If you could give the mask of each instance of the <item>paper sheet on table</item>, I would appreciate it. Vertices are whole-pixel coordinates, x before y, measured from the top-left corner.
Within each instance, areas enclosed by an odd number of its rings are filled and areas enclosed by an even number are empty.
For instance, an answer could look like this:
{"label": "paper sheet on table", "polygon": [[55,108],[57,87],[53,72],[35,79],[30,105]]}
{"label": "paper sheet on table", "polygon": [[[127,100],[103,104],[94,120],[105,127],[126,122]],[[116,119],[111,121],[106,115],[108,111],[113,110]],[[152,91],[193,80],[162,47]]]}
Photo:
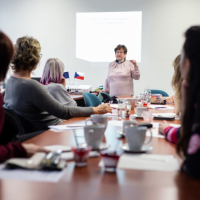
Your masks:
{"label": "paper sheet on table", "polygon": [[114,117],[112,116],[117,116],[117,114],[115,113],[105,113],[107,114],[103,114],[105,115],[109,117],[109,116]]}
{"label": "paper sheet on table", "polygon": [[54,131],[62,131],[67,130],[80,129],[84,127],[86,125],[82,124],[68,124],[66,125],[61,125],[49,126],[49,127],[52,131],[56,130]]}
{"label": "paper sheet on table", "polygon": [[176,108],[166,105],[150,105],[149,108],[161,110],[173,110]]}
{"label": "paper sheet on table", "polygon": [[113,120],[109,121],[108,120],[108,125],[117,126],[122,127],[123,125],[123,121]]}
{"label": "paper sheet on table", "polygon": [[63,152],[67,152],[71,151],[71,147],[62,145],[52,145],[48,146],[44,146],[45,149],[52,151],[62,150]]}
{"label": "paper sheet on table", "polygon": [[[142,154],[138,155],[130,154],[123,154],[120,158],[118,163],[117,168],[122,169],[142,170],[159,171],[178,171],[180,168],[177,159],[175,158],[171,155],[166,155],[146,154]],[[99,167],[104,167],[104,164],[102,159],[99,164]]]}
{"label": "paper sheet on table", "polygon": [[118,168],[123,169],[145,170],[158,171],[178,171],[180,167],[179,166],[177,159],[175,158],[171,155],[165,155],[147,154],[137,155],[123,154],[120,158],[118,165]]}
{"label": "paper sheet on table", "polygon": [[1,165],[0,166],[0,179],[14,179],[31,181],[44,182],[57,182],[62,178],[65,173],[67,169],[63,169],[62,171],[44,171],[34,170],[16,169],[8,170],[10,169],[4,169],[5,165],[3,164]]}
{"label": "paper sheet on table", "polygon": [[116,109],[118,108],[118,104],[110,104],[110,107]]}

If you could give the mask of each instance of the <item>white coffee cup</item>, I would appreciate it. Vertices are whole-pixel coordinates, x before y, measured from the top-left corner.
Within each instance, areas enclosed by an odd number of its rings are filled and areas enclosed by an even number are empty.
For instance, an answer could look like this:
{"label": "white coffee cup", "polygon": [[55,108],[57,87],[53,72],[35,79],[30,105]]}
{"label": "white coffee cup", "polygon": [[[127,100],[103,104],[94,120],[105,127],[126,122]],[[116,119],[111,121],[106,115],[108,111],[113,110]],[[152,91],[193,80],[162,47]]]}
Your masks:
{"label": "white coffee cup", "polygon": [[133,121],[123,121],[123,132],[125,135],[125,126],[137,126],[138,124],[139,123],[135,120],[131,120]]}
{"label": "white coffee cup", "polygon": [[87,146],[91,146],[94,149],[99,149],[100,146],[103,140],[104,133],[105,127],[105,125],[101,124],[97,125],[89,125],[84,127],[84,132],[85,138],[87,145]]}
{"label": "white coffee cup", "polygon": [[143,112],[148,110],[148,108],[146,107],[136,107],[135,110],[136,115],[139,117],[141,117]]}
{"label": "white coffee cup", "polygon": [[126,100],[130,102],[131,106],[131,110],[134,110],[135,106],[135,99],[133,98],[126,98]]}
{"label": "white coffee cup", "polygon": [[94,125],[95,124],[104,124],[105,125],[105,129],[106,131],[108,120],[108,116],[103,115],[99,114],[94,114],[90,116],[92,118],[87,118],[85,121],[85,125],[88,125],[87,123],[89,122],[87,121],[92,121]]}
{"label": "white coffee cup", "polygon": [[129,148],[129,150],[141,150],[142,145],[145,144],[149,144],[147,143],[151,142],[152,138],[152,133],[150,130],[151,134],[151,135],[148,141],[144,142],[146,134],[147,129],[148,131],[147,127],[138,126],[138,127],[129,126],[125,126],[125,130],[126,140],[128,144]]}

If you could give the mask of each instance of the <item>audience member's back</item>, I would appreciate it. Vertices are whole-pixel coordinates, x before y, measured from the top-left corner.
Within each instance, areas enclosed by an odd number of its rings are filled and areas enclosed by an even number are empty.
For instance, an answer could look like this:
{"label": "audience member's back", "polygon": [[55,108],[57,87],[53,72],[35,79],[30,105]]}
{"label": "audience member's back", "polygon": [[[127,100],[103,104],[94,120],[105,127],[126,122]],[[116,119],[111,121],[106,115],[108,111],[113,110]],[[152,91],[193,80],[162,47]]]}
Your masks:
{"label": "audience member's back", "polygon": [[[31,130],[35,131],[38,130],[43,130],[47,129],[47,126],[52,124],[58,124],[62,122],[61,120],[54,116],[44,111],[45,105],[46,103],[42,97],[49,95],[49,99],[51,99],[51,97],[47,92],[44,86],[39,83],[36,81],[29,79],[24,79],[18,78],[11,76],[7,82],[6,91],[4,99],[5,104],[11,109],[13,110],[19,115],[28,121],[31,122]],[[42,103],[43,101],[44,107],[43,109],[38,106]],[[38,94],[40,94],[39,98],[38,99]]]}

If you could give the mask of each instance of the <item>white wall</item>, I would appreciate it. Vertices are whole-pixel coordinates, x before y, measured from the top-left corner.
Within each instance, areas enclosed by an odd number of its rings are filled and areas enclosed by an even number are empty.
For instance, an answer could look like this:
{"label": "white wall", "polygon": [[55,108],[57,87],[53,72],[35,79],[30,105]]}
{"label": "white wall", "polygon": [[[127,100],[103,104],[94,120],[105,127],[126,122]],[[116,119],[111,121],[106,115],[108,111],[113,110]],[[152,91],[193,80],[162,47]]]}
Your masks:
{"label": "white wall", "polygon": [[[135,87],[135,94],[141,93],[145,85],[149,85],[153,89],[163,89],[171,95],[173,91],[170,85],[171,78],[173,73],[172,63],[174,59],[180,52],[184,39],[183,34],[187,28],[193,25],[199,24],[200,14],[199,10],[200,4],[200,0],[139,0],[51,0],[0,0],[0,29],[3,31],[15,42],[17,38],[26,35],[32,36],[38,39],[41,43],[43,56],[34,76],[41,76],[44,64],[47,59],[51,57],[56,57],[62,60],[65,65],[65,70],[70,72],[71,78],[75,71],[86,72],[85,81],[77,80],[81,84],[92,84],[93,88],[104,83],[107,73],[108,63],[92,63],[75,58],[76,26],[76,12],[101,12],[124,11],[143,11],[142,38],[142,61],[139,65],[141,72],[141,79],[138,81],[134,81]],[[113,51],[113,57],[109,59],[112,61],[115,59]],[[88,47],[84,47],[86,52]],[[124,44],[128,47],[130,44]],[[134,55],[131,56],[134,60]]]}

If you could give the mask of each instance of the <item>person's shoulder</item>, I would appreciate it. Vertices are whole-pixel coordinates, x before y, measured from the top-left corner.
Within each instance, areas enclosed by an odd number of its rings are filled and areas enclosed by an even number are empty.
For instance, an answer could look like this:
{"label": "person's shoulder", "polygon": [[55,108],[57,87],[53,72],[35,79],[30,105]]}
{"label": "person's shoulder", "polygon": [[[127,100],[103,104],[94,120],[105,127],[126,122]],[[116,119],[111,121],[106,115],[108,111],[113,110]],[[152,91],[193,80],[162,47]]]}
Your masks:
{"label": "person's shoulder", "polygon": [[134,65],[129,61],[131,60],[127,60],[123,63],[126,65]]}
{"label": "person's shoulder", "polygon": [[13,81],[11,82],[16,82],[17,84],[17,82],[26,86],[35,85],[33,86],[37,85],[35,86],[40,85],[41,85],[38,81],[31,79],[20,78],[12,76],[8,79],[9,82]]}
{"label": "person's shoulder", "polygon": [[51,89],[49,88],[56,90],[66,90],[66,89],[62,84],[56,83],[51,83],[46,86],[48,90],[49,89]]}
{"label": "person's shoulder", "polygon": [[110,68],[117,65],[116,61],[113,61],[109,63],[109,68]]}

